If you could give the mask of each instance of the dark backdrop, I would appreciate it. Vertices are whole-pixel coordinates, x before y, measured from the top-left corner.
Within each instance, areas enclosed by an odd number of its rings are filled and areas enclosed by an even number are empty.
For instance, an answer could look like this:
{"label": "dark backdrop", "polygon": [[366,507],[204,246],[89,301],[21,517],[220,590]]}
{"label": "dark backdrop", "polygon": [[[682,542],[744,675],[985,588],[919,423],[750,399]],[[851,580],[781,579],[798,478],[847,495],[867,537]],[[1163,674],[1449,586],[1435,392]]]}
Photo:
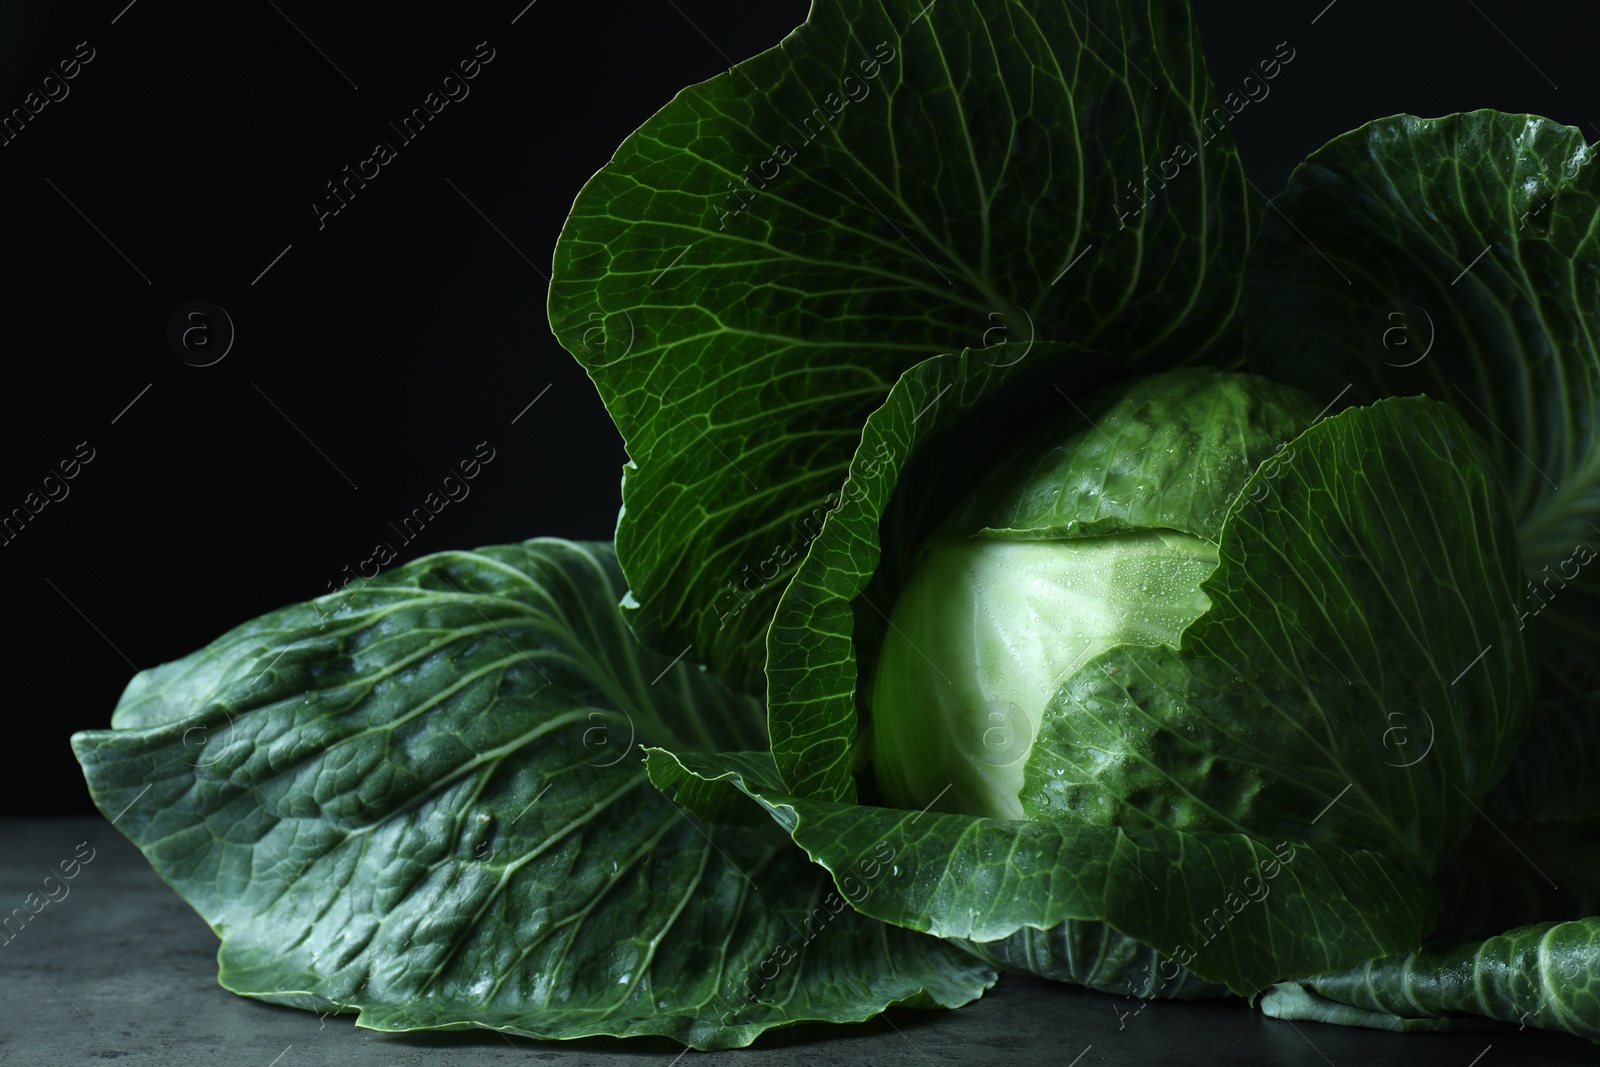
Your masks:
{"label": "dark backdrop", "polygon": [[[250,0],[224,6],[162,0],[0,8],[0,114],[18,106],[63,61],[92,56],[0,153],[6,273],[0,331],[6,401],[0,423],[0,514],[20,505],[64,459],[92,454],[66,489],[0,548],[8,611],[1,813],[84,813],[92,810],[66,741],[72,730],[103,726],[132,671],[182,656],[250,616],[325,592],[363,559],[461,460],[494,450],[464,499],[447,505],[401,556],[544,535],[608,539],[615,524],[622,445],[585,376],[550,336],[543,309],[552,247],[573,196],[624,137],[679,90],[775,43],[805,16],[806,0],[534,0],[462,5],[446,14],[372,4],[333,8],[297,0]],[[1294,163],[1334,134],[1395,111],[1432,115],[1484,107],[1546,114],[1600,137],[1592,31],[1555,0],[1300,0],[1289,3],[1199,0],[1213,77],[1229,90],[1287,41],[1296,58],[1233,123],[1254,182],[1269,195],[1281,190]],[[202,368],[180,360],[166,336],[173,313],[196,299],[224,309],[235,334],[225,359]],[[475,52],[493,58],[410,144],[386,130]],[[338,214],[319,219],[310,204],[384,138],[398,153]],[[211,309],[213,354],[225,340],[221,317]]]}

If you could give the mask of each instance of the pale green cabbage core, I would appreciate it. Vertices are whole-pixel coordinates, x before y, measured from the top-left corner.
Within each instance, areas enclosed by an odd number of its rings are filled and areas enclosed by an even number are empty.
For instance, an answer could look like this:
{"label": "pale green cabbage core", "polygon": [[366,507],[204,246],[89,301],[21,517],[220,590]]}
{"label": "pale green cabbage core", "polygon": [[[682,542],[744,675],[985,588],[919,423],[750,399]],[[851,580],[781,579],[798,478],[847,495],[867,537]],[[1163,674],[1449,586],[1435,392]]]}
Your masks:
{"label": "pale green cabbage core", "polygon": [[1004,540],[980,537],[932,545],[926,550],[896,604],[870,692],[876,774],[886,800],[894,806],[1015,819],[1025,817],[1019,799],[1026,759],[1046,708],[1057,690],[1093,657],[1122,644],[1179,646],[1180,634],[1211,607],[1200,585],[1219,564],[1216,546],[1202,538],[1167,530],[1143,530],[1112,535],[1058,540]]}

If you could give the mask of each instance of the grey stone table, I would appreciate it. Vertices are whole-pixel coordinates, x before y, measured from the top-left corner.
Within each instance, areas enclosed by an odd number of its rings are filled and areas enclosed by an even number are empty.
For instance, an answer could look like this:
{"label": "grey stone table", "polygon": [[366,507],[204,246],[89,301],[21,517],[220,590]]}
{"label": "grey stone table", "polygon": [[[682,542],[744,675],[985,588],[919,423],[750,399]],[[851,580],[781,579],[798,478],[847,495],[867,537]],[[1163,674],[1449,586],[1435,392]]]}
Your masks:
{"label": "grey stone table", "polygon": [[[0,1065],[62,1067],[113,1062],[126,1065],[276,1067],[518,1064],[686,1066],[704,1056],[663,1040],[539,1042],[488,1032],[389,1034],[357,1029],[351,1016],[319,1016],[237,997],[215,984],[215,938],[200,918],[155,875],[139,853],[102,819],[0,820],[0,914],[8,914],[84,841],[94,852],[60,900],[48,904],[0,949]],[[865,1063],[912,1067],[940,1064],[1161,1065],[1369,1065],[1485,1067],[1600,1063],[1600,1047],[1570,1036],[1521,1031],[1402,1035],[1269,1020],[1233,1001],[1195,1003],[1154,1002],[1133,1015],[1138,1002],[1034,980],[1008,976],[982,1001],[955,1012],[894,1011],[863,1025],[805,1027],[769,1035],[750,1049],[714,1054],[730,1067],[813,1067]]]}

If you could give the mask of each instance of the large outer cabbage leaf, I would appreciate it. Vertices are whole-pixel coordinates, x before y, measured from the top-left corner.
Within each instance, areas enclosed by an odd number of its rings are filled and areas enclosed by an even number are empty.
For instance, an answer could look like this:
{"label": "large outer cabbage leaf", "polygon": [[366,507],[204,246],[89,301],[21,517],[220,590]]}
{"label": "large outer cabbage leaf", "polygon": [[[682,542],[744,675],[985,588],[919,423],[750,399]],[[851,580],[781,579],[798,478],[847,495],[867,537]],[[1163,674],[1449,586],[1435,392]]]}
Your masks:
{"label": "large outer cabbage leaf", "polygon": [[1238,359],[1234,320],[1245,254],[1260,208],[1245,179],[1185,0],[817,0],[806,22],[775,48],[682,93],[630,137],[580,194],[556,249],[549,314],[558,338],[589,370],[629,452],[616,545],[630,588],[629,621],[649,645],[674,655],[686,648],[736,686],[761,688],[766,631],[781,592],[850,478],[863,423],[906,369],[933,355],[1012,340],[1019,347],[993,356],[992,382],[1005,381],[1031,340],[1096,344],[1115,358],[1073,367],[1079,382],[1122,369]]}
{"label": "large outer cabbage leaf", "polygon": [[1252,369],[1352,403],[1424,392],[1456,407],[1486,442],[1509,489],[1518,524],[1526,584],[1500,609],[1539,634],[1547,692],[1569,698],[1600,690],[1600,566],[1600,395],[1600,170],[1580,131],[1536,116],[1480,111],[1430,120],[1401,115],[1372,122],[1327,143],[1296,169],[1252,252],[1245,321]]}
{"label": "large outer cabbage leaf", "polygon": [[[845,890],[861,897],[857,908],[887,922],[957,940],[988,960],[1112,992],[1161,997],[1215,995],[1223,986],[1247,996],[1302,967],[1307,971],[1330,970],[1418,944],[1437,903],[1431,887],[1417,870],[1380,853],[1237,834],[1143,830],[1070,823],[1001,820],[808,799],[783,794],[770,759],[651,751],[650,778],[664,789],[721,787],[740,790],[763,806]],[[858,891],[865,878],[872,892]]]}
{"label": "large outer cabbage leaf", "polygon": [[139,674],[116,711],[112,729],[73,737],[94,800],[220,936],[220,982],[237,993],[312,1010],[359,1011],[358,1025],[382,1030],[488,1028],[539,1037],[664,1035],[701,1049],[746,1045],[764,1030],[805,1020],[860,1021],[895,1003],[955,1006],[979,997],[995,975],[954,946],[861,916],[774,824],[702,826],[646,782],[639,745],[664,742],[691,749],[760,746],[760,708],[697,667],[639,649],[615,606],[623,584],[610,546],[544,540],[426,557],[361,585],[248,622],[187,658]]}
{"label": "large outer cabbage leaf", "polygon": [[1445,945],[1275,991],[1263,1004],[1269,1014],[1408,1029],[1458,1025],[1444,1016],[1464,1012],[1600,1038],[1596,938],[1600,919],[1578,917],[1596,898],[1592,819],[1600,810],[1593,768],[1600,741],[1600,656],[1600,550],[1600,174],[1582,132],[1536,116],[1480,111],[1429,120],[1403,114],[1375,121],[1325,144],[1294,172],[1252,253],[1246,299],[1247,346],[1252,369],[1360,404],[1384,395],[1426,393],[1456,408],[1483,438],[1509,493],[1518,528],[1522,579],[1510,599],[1491,610],[1534,636],[1539,651],[1541,698],[1504,781],[1486,797],[1473,845],[1439,872],[1447,895],[1444,928],[1455,936],[1493,934],[1487,925],[1556,912],[1568,922],[1520,926],[1503,935]]}

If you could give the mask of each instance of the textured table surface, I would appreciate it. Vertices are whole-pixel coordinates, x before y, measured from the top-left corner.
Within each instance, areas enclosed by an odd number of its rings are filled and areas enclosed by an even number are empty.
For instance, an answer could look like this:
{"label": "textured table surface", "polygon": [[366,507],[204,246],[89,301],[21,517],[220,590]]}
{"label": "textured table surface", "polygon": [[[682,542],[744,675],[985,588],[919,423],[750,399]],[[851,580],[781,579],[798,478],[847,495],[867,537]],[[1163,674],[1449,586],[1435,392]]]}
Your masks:
{"label": "textured table surface", "polygon": [[[0,911],[9,914],[57,863],[86,841],[95,851],[63,898],[47,905],[8,943],[0,944],[0,1064],[38,1067],[113,1062],[131,1065],[273,1067],[356,1064],[386,1067],[532,1063],[673,1065],[684,1050],[671,1042],[650,1040],[545,1043],[488,1032],[386,1034],[355,1028],[353,1016],[317,1015],[239,998],[215,984],[215,938],[200,918],[155,875],[137,851],[102,819],[0,820]],[[1269,1020],[1235,1002],[1185,1003],[1153,1002],[1136,1013],[1137,1001],[1008,976],[982,1001],[955,1012],[898,1011],[854,1027],[809,1027],[769,1035],[751,1049],[715,1054],[722,1064],[773,1067],[869,1063],[891,1065],[969,1064],[1132,1065],[1368,1065],[1479,1067],[1600,1062],[1600,1047],[1576,1038],[1526,1031],[1402,1035]],[[704,1055],[688,1052],[684,1065]]]}

